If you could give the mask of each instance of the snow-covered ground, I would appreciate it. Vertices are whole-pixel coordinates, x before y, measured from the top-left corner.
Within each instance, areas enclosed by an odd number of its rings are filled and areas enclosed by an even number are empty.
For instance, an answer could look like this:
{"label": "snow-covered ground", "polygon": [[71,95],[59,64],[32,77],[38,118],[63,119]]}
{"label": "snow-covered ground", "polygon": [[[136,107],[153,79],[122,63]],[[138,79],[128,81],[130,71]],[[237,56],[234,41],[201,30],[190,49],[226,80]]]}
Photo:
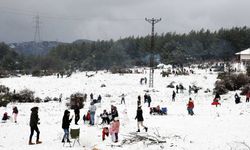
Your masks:
{"label": "snow-covered ground", "polygon": [[[17,106],[19,110],[17,125],[10,120],[6,123],[0,123],[0,149],[12,150],[24,150],[35,149],[39,150],[50,149],[56,150],[67,149],[91,149],[96,148],[104,150],[111,149],[133,149],[137,150],[142,149],[168,149],[203,150],[207,149],[214,150],[249,149],[250,141],[250,104],[244,102],[237,105],[234,102],[234,91],[222,96],[221,107],[210,106],[213,98],[212,92],[208,93],[203,92],[208,88],[212,90],[217,77],[217,73],[210,73],[203,70],[195,70],[195,74],[188,76],[172,76],[163,78],[160,74],[160,70],[155,70],[154,90],[148,88],[148,85],[139,85],[140,78],[144,77],[148,77],[148,74],[124,74],[124,75],[105,73],[101,71],[93,77],[89,78],[85,76],[85,72],[77,73],[68,78],[58,78],[54,76],[43,77],[41,78],[26,76],[12,78],[0,79],[0,84],[6,85],[12,90],[20,91],[25,88],[35,91],[35,96],[43,98],[47,96],[52,97],[59,97],[61,92],[64,99],[62,103],[55,102],[43,103],[27,103],[23,104],[17,103],[11,103],[6,108],[0,107],[0,116],[5,112],[12,113],[12,106]],[[150,94],[152,98],[151,106],[155,106],[159,105],[168,108],[168,115],[165,116],[149,115],[149,109],[146,104],[143,104],[144,123],[149,129],[148,134],[153,135],[158,132],[161,136],[166,137],[166,143],[157,145],[147,145],[142,142],[121,147],[110,147],[111,139],[109,138],[104,141],[101,138],[101,126],[91,126],[83,124],[82,117],[87,111],[90,102],[88,97],[85,107],[81,109],[80,130],[80,139],[81,147],[76,143],[74,148],[64,147],[61,141],[63,134],[61,126],[62,117],[65,109],[66,97],[75,92],[81,92],[89,94],[93,93],[95,99],[100,94],[102,97],[102,104],[97,104],[96,121],[100,123],[101,119],[97,117],[104,109],[110,110],[110,105],[113,104],[117,106],[121,125],[119,137],[120,142],[128,133],[137,131],[137,123],[134,119],[136,114],[137,104],[137,96],[141,95],[143,101],[144,90],[150,90]],[[41,133],[40,138],[43,143],[38,145],[28,145],[28,141],[30,132],[29,122],[31,110],[29,109],[35,106],[39,106],[39,111],[40,123],[39,128]],[[183,94],[177,94],[176,101],[172,103],[171,98],[173,89],[165,87],[174,80],[176,84],[182,83],[187,89],[189,85],[194,84],[203,88],[198,93],[189,95],[186,89]],[[194,111],[195,115],[190,117],[187,113],[186,106],[189,97],[193,97],[195,106]],[[123,92],[125,95],[126,105],[120,103],[120,96]],[[104,97],[109,93],[112,97]],[[107,87],[100,87],[103,83]],[[70,127],[74,127],[73,120]],[[35,139],[36,132],[33,137],[33,142]],[[71,115],[75,114],[71,109]],[[244,100],[245,96],[240,99]]]}

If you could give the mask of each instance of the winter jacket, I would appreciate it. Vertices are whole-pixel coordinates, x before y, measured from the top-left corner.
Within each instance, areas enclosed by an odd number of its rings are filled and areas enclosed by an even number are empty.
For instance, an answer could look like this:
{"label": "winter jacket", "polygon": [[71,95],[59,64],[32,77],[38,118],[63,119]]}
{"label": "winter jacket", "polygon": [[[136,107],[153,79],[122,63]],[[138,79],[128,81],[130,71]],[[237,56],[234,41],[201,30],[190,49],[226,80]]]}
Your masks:
{"label": "winter jacket", "polygon": [[36,127],[37,126],[40,119],[39,120],[38,113],[38,107],[34,107],[31,109],[32,113],[31,111],[30,123],[30,127]]}
{"label": "winter jacket", "polygon": [[8,112],[5,112],[2,118],[2,120],[6,120],[10,118],[9,117],[7,113]]}
{"label": "winter jacket", "polygon": [[143,117],[143,113],[142,109],[138,109],[137,112],[137,116],[136,114],[135,120],[136,118],[138,122],[144,121]]}
{"label": "winter jacket", "polygon": [[104,127],[102,131],[102,140],[105,140],[105,136],[109,136],[109,131],[108,127]]}
{"label": "winter jacket", "polygon": [[94,112],[96,111],[96,107],[93,103],[89,108],[89,111],[93,113]]}
{"label": "winter jacket", "polygon": [[250,98],[250,93],[249,91],[246,95],[247,98]]}
{"label": "winter jacket", "polygon": [[148,96],[147,99],[148,103],[151,103],[151,96]]}
{"label": "winter jacket", "polygon": [[86,120],[90,120],[90,112],[88,112],[86,118]]}
{"label": "winter jacket", "polygon": [[189,101],[187,105],[187,108],[194,108],[194,104],[193,101]]}
{"label": "winter jacket", "polygon": [[112,114],[112,119],[115,119],[113,118],[118,117],[118,112],[116,108],[114,108],[113,110],[112,108],[111,116]]}
{"label": "winter jacket", "polygon": [[64,129],[68,129],[70,124],[72,120],[72,119],[73,118],[69,119],[70,115],[69,117],[70,113],[67,109],[66,111],[65,109],[64,114],[62,121],[62,128]]}
{"label": "winter jacket", "polygon": [[111,125],[109,130],[110,134],[119,133],[119,129],[120,125],[119,119],[118,121],[113,121]]}
{"label": "winter jacket", "polygon": [[17,107],[14,107],[13,110],[13,114],[18,114],[18,110]]}

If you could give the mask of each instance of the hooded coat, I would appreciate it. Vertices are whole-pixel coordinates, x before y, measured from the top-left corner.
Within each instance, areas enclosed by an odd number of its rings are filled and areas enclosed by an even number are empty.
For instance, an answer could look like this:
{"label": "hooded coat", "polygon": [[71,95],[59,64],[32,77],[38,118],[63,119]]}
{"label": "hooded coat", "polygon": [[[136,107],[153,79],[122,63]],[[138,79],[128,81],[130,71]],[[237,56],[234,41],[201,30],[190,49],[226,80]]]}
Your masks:
{"label": "hooded coat", "polygon": [[64,114],[62,122],[62,128],[64,129],[68,129],[72,120],[73,119],[69,119],[70,115],[69,117],[70,112],[67,110],[66,111],[65,109]]}
{"label": "hooded coat", "polygon": [[35,107],[31,108],[32,113],[31,111],[30,124],[31,127],[36,127],[37,126],[40,119],[39,120],[38,113],[38,107]]}
{"label": "hooded coat", "polygon": [[136,118],[138,122],[144,121],[143,116],[143,112],[141,108],[139,107],[137,110],[137,114],[135,118],[135,120]]}

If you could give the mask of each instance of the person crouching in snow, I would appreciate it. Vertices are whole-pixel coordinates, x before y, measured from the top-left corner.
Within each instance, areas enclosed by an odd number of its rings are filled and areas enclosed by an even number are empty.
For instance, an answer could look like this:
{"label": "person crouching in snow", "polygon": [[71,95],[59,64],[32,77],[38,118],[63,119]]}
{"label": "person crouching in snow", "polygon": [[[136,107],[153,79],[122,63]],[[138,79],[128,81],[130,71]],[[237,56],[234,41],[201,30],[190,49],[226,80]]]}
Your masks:
{"label": "person crouching in snow", "polygon": [[194,109],[194,104],[192,99],[190,98],[189,97],[189,101],[187,105],[188,114],[192,116],[193,114],[194,116],[193,107]]}
{"label": "person crouching in snow", "polygon": [[71,119],[69,119],[70,115],[70,113],[67,109],[66,111],[65,109],[64,114],[62,121],[62,128],[64,131],[64,135],[62,141],[64,143],[66,138],[67,142],[70,142],[69,137],[69,127],[73,117],[73,115]]}
{"label": "person crouching in snow", "polygon": [[7,112],[6,111],[3,115],[2,119],[2,123],[6,123],[7,121],[10,117],[10,115],[9,117]]}
{"label": "person crouching in snow", "polygon": [[[118,143],[118,136],[120,124],[118,117],[115,117],[113,122],[112,122],[110,127],[109,132],[112,138],[112,139],[116,144],[117,141]],[[115,137],[115,140],[113,140],[114,139]]]}
{"label": "person crouching in snow", "polygon": [[105,140],[105,136],[109,137],[107,136],[109,136],[109,131],[108,127],[104,127],[102,131],[102,140],[104,141]]}
{"label": "person crouching in snow", "polygon": [[213,101],[211,105],[215,105],[217,108],[217,106],[222,104],[219,102],[220,100],[221,99],[219,94],[217,93],[216,92],[215,99],[214,97]]}
{"label": "person crouching in snow", "polygon": [[139,107],[138,105],[137,114],[135,118],[136,120],[137,118],[137,122],[138,130],[137,132],[140,132],[140,124],[143,128],[144,126],[144,128],[147,133],[148,128],[143,125],[143,120],[144,122],[143,116],[143,112],[141,108],[141,104]]}

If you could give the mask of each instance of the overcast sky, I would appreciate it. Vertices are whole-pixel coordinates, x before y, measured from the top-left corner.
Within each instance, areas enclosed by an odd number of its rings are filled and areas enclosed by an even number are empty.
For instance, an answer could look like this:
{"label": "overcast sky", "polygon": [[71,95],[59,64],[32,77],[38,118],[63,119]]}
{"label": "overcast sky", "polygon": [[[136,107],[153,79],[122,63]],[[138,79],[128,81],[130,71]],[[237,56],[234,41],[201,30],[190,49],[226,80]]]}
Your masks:
{"label": "overcast sky", "polygon": [[0,0],[0,41],[9,42],[14,42],[33,41],[35,32],[35,21],[34,16],[39,13],[41,23],[40,25],[41,39],[47,41],[56,40],[66,42],[71,42],[78,39],[102,40],[113,39],[117,39],[133,35],[136,36],[143,36],[151,33],[151,25],[145,21],[145,17],[152,18],[162,18],[162,21],[156,24],[155,32],[159,33],[174,32],[181,33],[193,30],[200,30],[201,28],[213,30],[221,28],[230,28],[234,26],[250,26],[250,14],[249,10],[250,4],[250,0]]}

